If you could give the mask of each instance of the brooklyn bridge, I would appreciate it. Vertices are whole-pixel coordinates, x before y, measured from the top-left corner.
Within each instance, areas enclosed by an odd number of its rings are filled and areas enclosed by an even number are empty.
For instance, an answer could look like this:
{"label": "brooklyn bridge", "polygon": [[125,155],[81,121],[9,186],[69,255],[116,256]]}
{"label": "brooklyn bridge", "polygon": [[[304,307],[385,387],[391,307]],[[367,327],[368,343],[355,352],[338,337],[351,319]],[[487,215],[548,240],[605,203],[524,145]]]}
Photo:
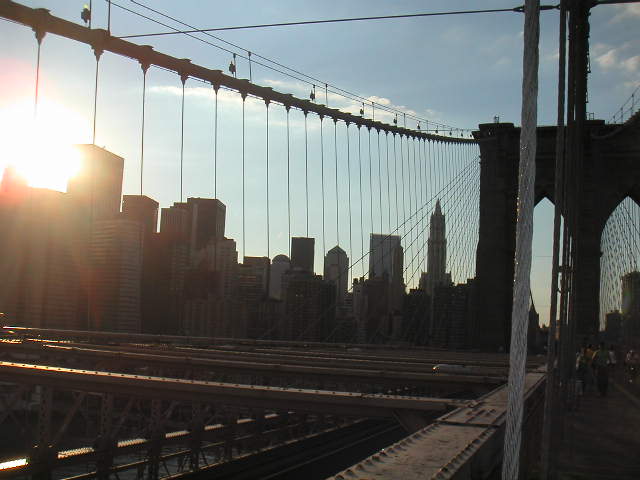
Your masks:
{"label": "brooklyn bridge", "polygon": [[[637,386],[640,340],[640,118],[637,80],[606,122],[588,110],[592,70],[609,68],[614,53],[637,46],[633,39],[593,60],[602,43],[591,13],[608,9],[640,16],[633,1],[563,0],[556,6],[529,0],[523,6],[200,28],[141,2],[90,2],[71,19],[57,12],[5,0],[0,2],[8,91],[32,81],[27,107],[30,130],[12,129],[22,115],[2,96],[0,216],[0,478],[20,478],[421,479],[634,479],[640,477],[640,461],[631,454],[640,444],[640,391]],[[520,123],[494,120],[472,128],[456,126],[374,96],[362,97],[218,37],[247,29],[308,28],[315,24],[361,25],[367,22],[426,21],[501,14],[522,26],[518,108]],[[542,61],[540,20],[555,22],[553,126],[538,122],[539,73]],[[62,141],[77,118],[51,103],[52,64],[62,72],[57,88],[71,97],[90,91],[90,120],[85,143]],[[548,204],[549,270],[541,281],[534,272],[534,208]],[[190,60],[172,39],[185,38],[224,52],[224,71]],[[75,70],[75,55],[84,55],[90,71],[80,80]],[[140,26],[161,31],[116,35],[120,25]],[[260,68],[282,74],[288,82],[259,77]],[[623,63],[626,72],[640,72],[637,54]],[[610,23],[621,25],[629,19],[614,15]],[[489,93],[470,86],[478,97]]]}

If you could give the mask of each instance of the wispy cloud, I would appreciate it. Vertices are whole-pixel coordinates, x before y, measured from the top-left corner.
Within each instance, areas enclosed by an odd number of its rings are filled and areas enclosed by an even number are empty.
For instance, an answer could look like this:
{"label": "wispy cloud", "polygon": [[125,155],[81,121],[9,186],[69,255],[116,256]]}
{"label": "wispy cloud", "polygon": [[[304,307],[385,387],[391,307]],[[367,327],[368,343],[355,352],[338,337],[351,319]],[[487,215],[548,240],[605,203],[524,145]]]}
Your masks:
{"label": "wispy cloud", "polygon": [[[630,73],[634,73],[640,70],[640,55],[628,56],[624,54],[624,50],[627,50],[627,45],[616,48],[610,48],[603,53],[595,57],[596,63],[604,70],[612,70],[614,69],[623,70]],[[594,51],[599,51],[603,50],[602,46],[598,46],[600,47]]]}
{"label": "wispy cloud", "polygon": [[615,8],[616,12],[611,19],[609,23],[617,23],[626,20],[635,20],[640,17],[640,4],[628,4],[624,5],[618,5],[612,6]]}

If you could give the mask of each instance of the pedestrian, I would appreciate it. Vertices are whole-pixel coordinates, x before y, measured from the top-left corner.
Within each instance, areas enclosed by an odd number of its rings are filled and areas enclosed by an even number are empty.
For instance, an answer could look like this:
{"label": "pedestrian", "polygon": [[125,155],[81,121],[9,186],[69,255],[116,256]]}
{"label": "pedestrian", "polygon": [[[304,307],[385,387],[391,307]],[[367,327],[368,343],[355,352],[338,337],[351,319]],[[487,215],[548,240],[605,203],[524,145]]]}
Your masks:
{"label": "pedestrian", "polygon": [[609,364],[612,370],[615,370],[615,368],[617,364],[617,359],[614,345],[611,345],[609,349],[608,356],[609,354]]}
{"label": "pedestrian", "polygon": [[609,353],[605,347],[604,342],[601,342],[598,350],[595,351],[593,355],[592,364],[595,370],[598,390],[601,396],[606,396],[608,387],[608,375]]}

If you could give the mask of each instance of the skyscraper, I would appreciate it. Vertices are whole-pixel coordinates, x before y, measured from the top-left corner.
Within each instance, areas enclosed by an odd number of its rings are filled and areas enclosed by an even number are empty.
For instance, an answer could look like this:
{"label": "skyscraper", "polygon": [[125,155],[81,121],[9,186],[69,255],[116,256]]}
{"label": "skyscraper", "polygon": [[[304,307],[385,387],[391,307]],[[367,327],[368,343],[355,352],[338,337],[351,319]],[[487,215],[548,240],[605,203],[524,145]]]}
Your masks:
{"label": "skyscraper", "polygon": [[141,312],[140,303],[142,258],[142,230],[138,222],[128,220],[122,216],[108,220],[102,220],[95,222],[92,232],[90,248],[89,301],[89,325],[91,329],[109,331],[132,332],[141,332]]}
{"label": "skyscraper", "polygon": [[428,242],[427,265],[427,273],[421,277],[421,287],[425,289],[429,295],[433,295],[436,286],[451,285],[451,278],[450,274],[446,273],[446,234],[445,217],[441,210],[440,202],[438,199],[434,212],[431,216],[430,223],[430,232]]}
{"label": "skyscraper", "polygon": [[291,237],[291,268],[313,273],[314,269],[314,248],[315,240],[314,238],[300,237]]}
{"label": "skyscraper", "polygon": [[633,271],[626,274],[622,277],[622,295],[621,302],[623,322],[623,340],[626,342],[632,342],[632,339],[640,339],[640,272]]}
{"label": "skyscraper", "polygon": [[151,235],[157,231],[158,215],[158,202],[144,195],[123,195],[122,200],[122,212],[125,219],[136,221],[140,223],[144,233],[144,239],[146,243],[151,237]]}
{"label": "skyscraper", "polygon": [[76,146],[81,155],[80,168],[77,174],[68,181],[67,192],[88,216],[86,217],[91,221],[113,218],[120,213],[124,159],[96,145],[89,144]]}
{"label": "skyscraper", "polygon": [[370,237],[369,272],[369,278],[380,277],[386,276],[389,283],[403,284],[403,250],[400,236],[383,234],[374,234],[372,233]]}
{"label": "skyscraper", "polygon": [[3,182],[3,188],[0,194],[0,268],[0,311],[7,315],[6,321],[21,325],[45,328],[86,329],[85,316],[78,314],[80,272],[86,270],[86,259],[79,254],[73,245],[78,231],[74,206],[66,194],[51,190],[27,187],[18,195]]}
{"label": "skyscraper", "polygon": [[336,288],[336,297],[338,304],[342,304],[347,292],[349,276],[349,260],[347,254],[343,249],[336,245],[335,247],[330,250],[325,257],[324,262],[324,277],[325,281],[333,283]]}
{"label": "skyscraper", "polygon": [[291,262],[287,256],[282,254],[274,257],[272,262],[270,274],[269,295],[272,299],[281,300],[282,298],[282,283],[283,275],[291,268]]}

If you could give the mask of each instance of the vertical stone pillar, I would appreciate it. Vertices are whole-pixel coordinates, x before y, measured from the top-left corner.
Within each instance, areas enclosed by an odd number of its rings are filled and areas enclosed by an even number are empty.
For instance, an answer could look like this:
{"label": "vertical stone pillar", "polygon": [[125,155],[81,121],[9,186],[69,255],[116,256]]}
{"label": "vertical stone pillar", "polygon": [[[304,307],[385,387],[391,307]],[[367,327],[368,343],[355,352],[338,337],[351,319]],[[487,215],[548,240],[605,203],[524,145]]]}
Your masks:
{"label": "vertical stone pillar", "polygon": [[515,245],[515,238],[519,132],[511,123],[481,124],[475,135],[479,142],[481,157],[479,237],[476,260],[477,292],[475,310],[475,331],[471,335],[477,339],[476,346],[484,350],[497,351],[508,347],[510,335],[510,319],[513,285]]}

